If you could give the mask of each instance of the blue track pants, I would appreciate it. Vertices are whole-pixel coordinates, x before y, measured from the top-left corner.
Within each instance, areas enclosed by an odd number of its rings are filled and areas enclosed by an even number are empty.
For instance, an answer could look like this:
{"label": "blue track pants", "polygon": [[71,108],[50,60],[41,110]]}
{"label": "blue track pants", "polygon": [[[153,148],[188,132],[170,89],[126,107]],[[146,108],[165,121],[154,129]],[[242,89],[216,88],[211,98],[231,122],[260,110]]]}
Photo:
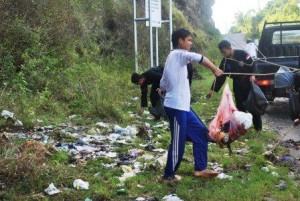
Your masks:
{"label": "blue track pants", "polygon": [[185,148],[185,144],[186,140],[192,141],[193,145],[193,151],[195,167],[195,171],[200,171],[206,169],[207,165],[208,136],[208,130],[202,121],[195,113],[192,109],[189,112],[165,107],[165,111],[169,119],[171,134],[171,142],[169,146],[167,162],[163,178],[170,178],[174,177],[175,173],[179,166],[182,160]]}

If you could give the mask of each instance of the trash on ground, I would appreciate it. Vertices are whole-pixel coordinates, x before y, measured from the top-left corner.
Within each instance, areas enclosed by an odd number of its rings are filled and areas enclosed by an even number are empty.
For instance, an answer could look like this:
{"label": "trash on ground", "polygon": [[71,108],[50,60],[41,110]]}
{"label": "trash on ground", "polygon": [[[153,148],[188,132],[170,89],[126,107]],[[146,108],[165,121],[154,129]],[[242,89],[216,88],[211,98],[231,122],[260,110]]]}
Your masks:
{"label": "trash on ground", "polygon": [[174,194],[169,194],[171,195],[167,195],[162,198],[163,201],[183,201],[183,200],[176,196],[178,195]]}
{"label": "trash on ground", "polygon": [[138,133],[137,128],[132,126],[128,126],[125,128],[123,128],[117,125],[115,125],[114,128],[114,132],[118,134],[125,135],[136,135]]}
{"label": "trash on ground", "polygon": [[15,114],[7,110],[2,110],[1,115],[6,121],[11,120],[14,124],[14,126],[22,127],[23,125],[23,124],[20,120],[16,119],[17,118],[13,115]]}
{"label": "trash on ground", "polygon": [[224,173],[219,173],[221,174],[218,174],[217,178],[220,179],[224,179],[233,180],[233,177],[228,175]]}
{"label": "trash on ground", "polygon": [[287,187],[287,185],[285,181],[281,180],[280,180],[278,184],[275,186],[280,190],[285,190]]}
{"label": "trash on ground", "polygon": [[275,177],[279,177],[279,174],[278,173],[273,171],[272,173],[271,171],[271,175]]}
{"label": "trash on ground", "polygon": [[74,179],[73,186],[75,189],[79,189],[88,190],[89,188],[89,182],[86,182],[80,179],[76,179],[75,181]]}
{"label": "trash on ground", "polygon": [[49,195],[52,195],[57,194],[61,192],[59,189],[58,190],[52,182],[46,189],[43,190]]}
{"label": "trash on ground", "polygon": [[94,125],[96,125],[96,127],[108,128],[111,126],[109,125],[111,124],[102,122],[98,122]]}

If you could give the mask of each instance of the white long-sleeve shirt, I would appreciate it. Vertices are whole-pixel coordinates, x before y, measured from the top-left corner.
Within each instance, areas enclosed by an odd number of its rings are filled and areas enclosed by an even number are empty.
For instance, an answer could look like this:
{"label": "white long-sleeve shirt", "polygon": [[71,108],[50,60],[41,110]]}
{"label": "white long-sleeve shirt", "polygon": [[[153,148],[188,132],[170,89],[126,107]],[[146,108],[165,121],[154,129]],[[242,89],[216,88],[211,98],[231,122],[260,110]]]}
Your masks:
{"label": "white long-sleeve shirt", "polygon": [[202,62],[204,57],[200,54],[181,49],[174,49],[168,56],[166,61],[164,70],[163,75],[160,82],[160,88],[166,91],[166,94],[164,102],[164,106],[175,109],[186,111],[190,111],[190,89],[187,68],[187,64],[190,62]]}

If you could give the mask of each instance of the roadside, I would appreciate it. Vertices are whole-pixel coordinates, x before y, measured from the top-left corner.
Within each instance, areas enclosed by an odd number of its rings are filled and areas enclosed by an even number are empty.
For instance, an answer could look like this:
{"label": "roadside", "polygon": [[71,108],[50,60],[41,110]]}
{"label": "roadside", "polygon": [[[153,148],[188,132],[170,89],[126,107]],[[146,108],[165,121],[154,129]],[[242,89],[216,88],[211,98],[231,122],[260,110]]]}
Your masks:
{"label": "roadside", "polygon": [[[274,131],[279,134],[278,139],[282,139],[282,144],[286,147],[289,148],[291,156],[292,156],[296,159],[300,160],[300,126],[296,127],[293,127],[293,121],[290,119],[289,112],[289,106],[288,99],[286,98],[276,98],[273,103],[269,105],[266,113],[263,117],[263,121],[265,122],[266,128],[268,130]],[[284,136],[283,140],[282,138]],[[291,129],[292,126],[293,128]]]}

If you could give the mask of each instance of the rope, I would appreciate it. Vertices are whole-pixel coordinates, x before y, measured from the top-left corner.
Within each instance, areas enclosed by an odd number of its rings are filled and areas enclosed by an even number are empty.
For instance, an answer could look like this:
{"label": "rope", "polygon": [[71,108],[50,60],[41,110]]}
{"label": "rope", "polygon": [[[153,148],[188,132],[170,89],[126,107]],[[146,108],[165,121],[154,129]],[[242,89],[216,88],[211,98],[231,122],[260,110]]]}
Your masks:
{"label": "rope", "polygon": [[270,151],[271,154],[274,150],[279,144],[279,143],[283,142],[282,141],[291,130],[294,130],[292,129],[296,126],[292,125],[294,126],[291,126],[288,130],[278,141]]}
{"label": "rope", "polygon": [[[226,70],[225,69],[226,59],[230,60],[234,61],[238,63],[242,62],[247,66],[252,66],[255,61],[260,61],[273,65],[272,67],[276,67],[274,66],[281,67],[285,67],[289,69],[293,73],[299,71],[300,71],[300,69],[295,68],[286,66],[285,65],[281,65],[271,62],[267,61],[265,55],[264,56],[258,48],[257,49],[261,54],[264,58],[265,59],[256,58],[252,58],[253,60],[254,61],[250,64],[244,63],[243,61],[239,61],[235,59],[231,58],[225,58],[225,60],[222,71]],[[263,76],[279,74],[286,74],[291,72],[283,72],[277,73],[279,72],[269,73],[243,73],[227,72],[223,72],[223,76],[224,75],[228,75],[230,78],[232,74],[233,75],[240,75],[257,76]],[[217,78],[214,79],[213,87],[213,91],[211,95],[213,95],[216,83],[216,80]],[[232,41],[242,48],[245,51],[243,47],[241,45],[231,38],[230,37],[231,41]]]}
{"label": "rope", "polygon": [[[272,75],[279,74],[286,74],[291,72],[282,72],[266,73],[241,73],[229,72],[225,72],[227,73],[223,73],[223,75],[248,75],[253,76],[251,75],[258,76]],[[266,63],[267,63],[280,67],[285,67],[290,69],[292,73],[295,72],[300,71],[300,69],[295,68],[282,65],[281,65],[271,62],[259,59],[254,59],[257,60],[262,61]],[[226,59],[234,61],[238,63],[243,62],[232,58],[224,58]],[[253,62],[250,64],[248,64],[244,63],[244,65],[252,66]],[[226,61],[225,60],[224,64],[225,66]],[[224,66],[223,68],[224,71]]]}

